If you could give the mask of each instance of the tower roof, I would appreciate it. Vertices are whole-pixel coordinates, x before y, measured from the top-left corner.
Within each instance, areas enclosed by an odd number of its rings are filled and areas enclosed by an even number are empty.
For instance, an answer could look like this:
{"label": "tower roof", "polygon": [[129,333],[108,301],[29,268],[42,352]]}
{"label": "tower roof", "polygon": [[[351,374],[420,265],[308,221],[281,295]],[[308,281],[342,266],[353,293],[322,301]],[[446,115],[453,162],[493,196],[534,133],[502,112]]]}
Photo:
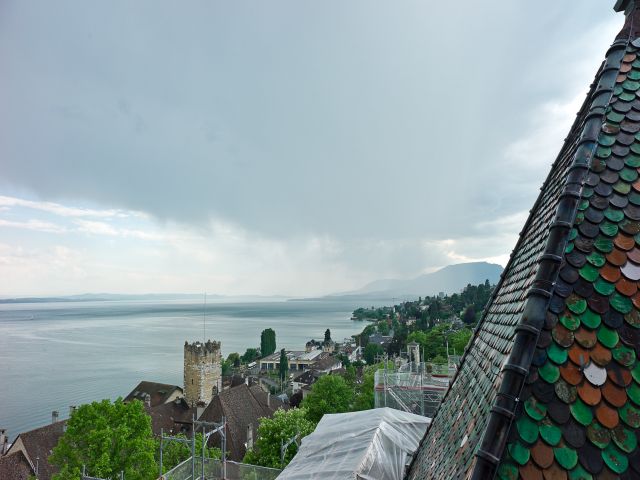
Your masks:
{"label": "tower roof", "polygon": [[640,13],[632,0],[618,2],[615,9],[627,11],[626,23],[608,53],[541,190],[500,281],[486,309],[449,390],[424,439],[409,474],[409,479],[438,478],[510,479],[575,478],[640,478],[640,364],[637,359],[640,347],[640,100]]}

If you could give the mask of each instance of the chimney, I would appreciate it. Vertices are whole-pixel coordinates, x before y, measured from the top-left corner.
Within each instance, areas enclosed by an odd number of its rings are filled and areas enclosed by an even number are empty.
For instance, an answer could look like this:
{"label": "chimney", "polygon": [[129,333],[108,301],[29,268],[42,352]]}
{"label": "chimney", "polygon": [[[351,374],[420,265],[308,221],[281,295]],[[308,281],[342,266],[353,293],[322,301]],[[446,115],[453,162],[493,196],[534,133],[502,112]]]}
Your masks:
{"label": "chimney", "polygon": [[270,399],[271,395],[270,392],[267,392],[267,406],[269,409],[271,405],[270,404]]}
{"label": "chimney", "polygon": [[247,427],[246,445],[245,443],[245,445],[247,450],[251,450],[253,447],[253,427],[250,423]]}
{"label": "chimney", "polygon": [[76,409],[76,407],[75,405],[71,405],[70,407],[69,405],[69,418],[71,418],[74,413]]}
{"label": "chimney", "polygon": [[59,418],[59,412],[55,410],[53,411],[52,412],[52,420],[51,422],[52,424],[58,422]]}
{"label": "chimney", "polygon": [[4,455],[8,449],[8,438],[6,434],[6,430],[4,429],[0,429],[0,456]]}
{"label": "chimney", "polygon": [[151,406],[151,401],[150,394],[146,393],[144,396],[144,401],[146,406],[150,408]]}

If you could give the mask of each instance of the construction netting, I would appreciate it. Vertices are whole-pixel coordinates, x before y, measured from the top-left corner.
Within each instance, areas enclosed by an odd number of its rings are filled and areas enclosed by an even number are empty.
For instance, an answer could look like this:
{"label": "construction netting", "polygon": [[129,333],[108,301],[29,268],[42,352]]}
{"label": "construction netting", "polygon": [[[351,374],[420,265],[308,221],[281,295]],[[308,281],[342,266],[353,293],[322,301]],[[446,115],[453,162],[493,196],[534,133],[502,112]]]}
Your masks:
{"label": "construction netting", "polygon": [[205,458],[204,467],[204,474],[202,459],[197,457],[194,462],[189,458],[163,475],[163,480],[215,480],[219,479],[234,480],[275,480],[282,470],[228,461],[223,465],[220,460],[209,459]]}
{"label": "construction netting", "polygon": [[419,445],[430,422],[430,418],[389,408],[380,408],[371,410],[339,414],[325,414],[313,433],[303,439],[299,451],[290,463],[277,478],[281,480],[310,480],[314,479],[333,480],[351,479],[366,480],[400,480],[404,478],[406,468]]}

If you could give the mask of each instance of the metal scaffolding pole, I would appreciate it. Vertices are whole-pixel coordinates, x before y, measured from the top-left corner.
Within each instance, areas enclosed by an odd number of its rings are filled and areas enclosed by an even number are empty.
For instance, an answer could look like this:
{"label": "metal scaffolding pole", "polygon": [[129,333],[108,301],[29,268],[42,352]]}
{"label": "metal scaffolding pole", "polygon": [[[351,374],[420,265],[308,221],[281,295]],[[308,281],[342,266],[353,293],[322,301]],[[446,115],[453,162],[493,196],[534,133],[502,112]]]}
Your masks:
{"label": "metal scaffolding pole", "polygon": [[159,474],[159,478],[163,478],[163,457],[164,441],[173,441],[190,445],[192,461],[192,480],[194,480],[194,469],[193,460],[195,452],[195,432],[191,439],[169,436],[164,435],[163,429],[161,429],[160,444]]}
{"label": "metal scaffolding pole", "polygon": [[[202,476],[201,480],[205,480],[205,459],[206,445],[210,436],[216,433],[221,434],[221,456],[222,480],[226,479],[226,420],[223,415],[219,423],[215,422],[197,421],[194,420],[194,435],[197,428],[202,428],[203,434],[202,459]],[[213,430],[206,432],[205,427],[213,428]]]}

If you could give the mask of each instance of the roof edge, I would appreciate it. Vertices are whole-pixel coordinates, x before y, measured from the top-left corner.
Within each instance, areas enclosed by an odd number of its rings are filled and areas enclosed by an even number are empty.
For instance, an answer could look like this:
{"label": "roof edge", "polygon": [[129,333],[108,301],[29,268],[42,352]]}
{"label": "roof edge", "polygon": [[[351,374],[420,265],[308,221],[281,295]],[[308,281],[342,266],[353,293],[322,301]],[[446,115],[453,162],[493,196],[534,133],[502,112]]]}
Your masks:
{"label": "roof edge", "polygon": [[[459,367],[450,382],[450,387],[440,402],[444,403],[458,377],[467,356],[471,354],[471,348],[475,340],[483,325],[489,309],[498,293],[514,260],[514,254],[520,247],[524,238],[524,234],[534,218],[534,214],[541,200],[539,195],[530,211],[526,221],[520,232],[516,244],[512,250],[508,261],[501,274],[498,282],[487,302],[484,308],[480,319],[473,333],[473,337],[468,344],[461,358]],[[587,108],[589,99],[592,95],[593,91],[589,91],[586,98],[569,130],[568,134],[565,138],[562,146],[552,165],[550,170],[540,190],[544,190],[547,185],[550,181],[555,167],[570,147],[573,133],[581,127],[581,115]],[[421,444],[426,440],[430,429],[434,424],[438,414],[438,409],[432,418]],[[416,458],[415,456],[411,463],[412,467]]]}
{"label": "roof edge", "polygon": [[503,377],[479,448],[475,455],[476,459],[472,476],[472,480],[485,480],[494,478],[502,457],[513,418],[530,367],[540,331],[544,323],[549,302],[554,290],[570,231],[574,223],[583,182],[590,170],[590,165],[596,146],[605,111],[611,99],[614,85],[629,39],[617,39],[611,46],[589,96],[591,101],[585,115],[581,133],[577,141],[577,146],[557,208],[555,217],[549,228],[549,235],[543,254],[538,261],[538,267],[535,279],[527,294],[527,298],[520,322],[516,327],[513,348],[502,370]]}

